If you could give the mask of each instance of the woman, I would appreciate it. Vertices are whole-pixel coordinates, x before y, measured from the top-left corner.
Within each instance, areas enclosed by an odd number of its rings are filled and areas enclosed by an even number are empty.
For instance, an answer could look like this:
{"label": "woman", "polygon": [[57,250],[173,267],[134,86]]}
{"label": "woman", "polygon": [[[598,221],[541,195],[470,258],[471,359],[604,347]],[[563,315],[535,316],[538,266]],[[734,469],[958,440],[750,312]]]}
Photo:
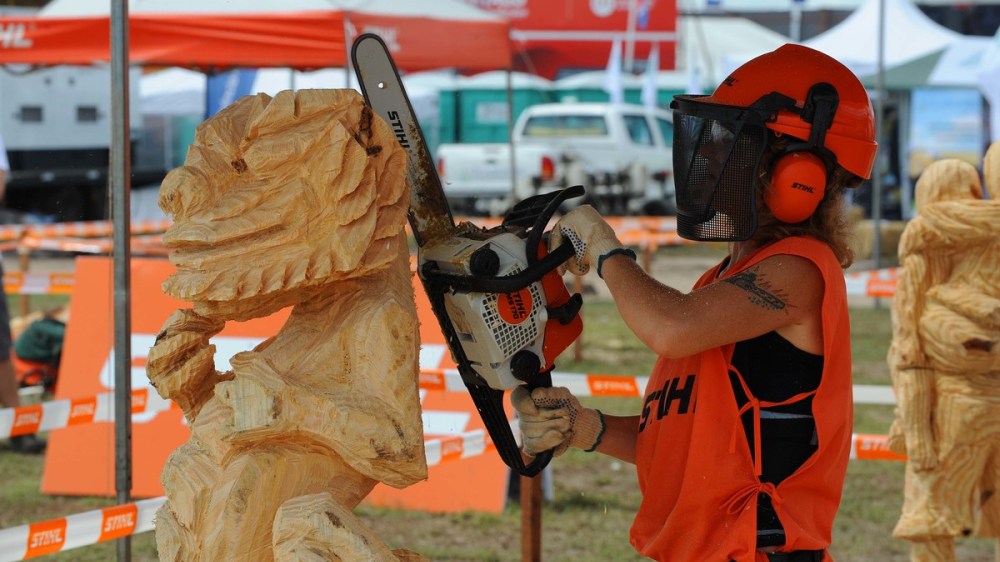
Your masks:
{"label": "woman", "polygon": [[604,453],[636,464],[643,499],[630,532],[632,543],[641,554],[661,561],[827,561],[833,522],[839,504],[850,448],[852,409],[849,325],[843,271],[852,261],[842,194],[870,176],[876,149],[873,112],[864,87],[847,68],[822,53],[800,46],[786,45],[740,66],[709,96],[677,96],[672,104],[675,114],[674,168],[676,177],[679,233],[687,239],[730,242],[730,256],[704,274],[689,294],[660,284],[643,272],[598,213],[585,206],[566,214],[556,226],[550,246],[571,242],[577,251],[567,268],[579,275],[594,266],[609,288],[627,325],[659,358],[647,386],[642,413],[620,418],[585,408],[565,389],[516,389],[510,398],[519,415],[525,453],[532,454],[554,448],[558,454],[570,446]]}

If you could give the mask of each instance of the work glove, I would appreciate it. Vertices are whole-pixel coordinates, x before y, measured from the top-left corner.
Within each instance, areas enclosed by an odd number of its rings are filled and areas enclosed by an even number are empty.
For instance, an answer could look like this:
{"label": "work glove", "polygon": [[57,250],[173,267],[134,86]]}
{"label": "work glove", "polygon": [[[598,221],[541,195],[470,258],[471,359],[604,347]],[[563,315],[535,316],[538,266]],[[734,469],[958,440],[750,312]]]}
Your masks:
{"label": "work glove", "polygon": [[522,440],[522,450],[531,457],[554,448],[553,456],[561,456],[570,446],[589,452],[594,451],[602,439],[605,428],[604,415],[598,410],[583,407],[575,396],[564,387],[548,388],[537,388],[531,391],[521,384],[512,391],[511,402],[517,414]]}
{"label": "work glove", "polygon": [[573,209],[559,220],[552,231],[549,242],[549,253],[568,241],[573,247],[576,255],[565,264],[565,269],[576,275],[585,275],[592,265],[597,267],[598,275],[602,277],[601,270],[603,259],[618,253],[628,255],[635,260],[635,254],[631,249],[625,248],[616,236],[614,231],[594,208],[586,205]]}

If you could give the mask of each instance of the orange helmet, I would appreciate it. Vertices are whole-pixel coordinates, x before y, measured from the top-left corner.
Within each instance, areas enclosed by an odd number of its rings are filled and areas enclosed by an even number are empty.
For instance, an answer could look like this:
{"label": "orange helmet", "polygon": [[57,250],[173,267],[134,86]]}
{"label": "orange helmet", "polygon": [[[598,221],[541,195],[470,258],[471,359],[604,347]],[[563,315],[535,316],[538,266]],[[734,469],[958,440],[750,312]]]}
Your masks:
{"label": "orange helmet", "polygon": [[[792,138],[781,154],[810,155],[810,159],[794,158],[816,173],[805,174],[801,165],[777,178],[780,167],[769,171],[773,192],[788,193],[773,187],[779,185],[810,192],[808,197],[769,201],[768,205],[777,219],[792,223],[806,219],[823,198],[826,176],[836,165],[861,178],[870,178],[876,151],[874,115],[867,93],[860,81],[843,65],[823,53],[797,45],[785,45],[774,51],[760,56],[739,67],[709,96],[683,95],[673,96],[674,132],[673,154],[679,235],[689,239],[707,241],[733,241],[749,239],[757,229],[757,207],[755,195],[763,154],[776,135]],[[802,179],[816,177],[815,186]]]}
{"label": "orange helmet", "polygon": [[801,115],[811,88],[818,83],[828,83],[835,89],[838,101],[832,124],[828,126],[822,147],[833,154],[836,164],[861,178],[870,179],[876,153],[874,112],[866,90],[859,80],[847,67],[822,52],[801,45],[787,44],[775,50],[757,57],[742,65],[727,77],[710,96],[699,98],[701,102],[744,107],[751,106],[769,94],[777,92],[794,100],[796,110],[782,109],[765,125],[769,129],[807,142],[813,130],[812,124],[804,120]]}

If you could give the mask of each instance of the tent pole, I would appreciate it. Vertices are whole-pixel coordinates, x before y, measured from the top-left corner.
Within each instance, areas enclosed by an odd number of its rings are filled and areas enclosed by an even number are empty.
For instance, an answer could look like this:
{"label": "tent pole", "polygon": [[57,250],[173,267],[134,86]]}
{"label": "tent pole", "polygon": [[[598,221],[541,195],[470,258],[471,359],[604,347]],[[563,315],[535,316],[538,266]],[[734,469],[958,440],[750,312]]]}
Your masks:
{"label": "tent pole", "polygon": [[513,135],[514,127],[514,106],[513,83],[513,72],[512,68],[508,68],[506,72],[506,92],[508,112],[507,124],[508,128],[508,138],[510,159],[511,181],[511,190],[512,196],[511,201],[511,205],[515,204],[518,196],[516,187],[517,183],[515,146],[515,140]]}
{"label": "tent pole", "polygon": [[351,44],[353,41],[350,31],[350,12],[344,10],[344,26],[345,48],[345,61],[344,65],[345,75],[345,88],[351,88],[351,83],[352,66],[351,57]]}
{"label": "tent pole", "polygon": [[796,43],[801,42],[801,31],[802,9],[803,0],[792,0],[792,4],[790,10],[789,36],[792,41]]}
{"label": "tent pole", "polygon": [[[129,99],[128,8],[126,0],[111,0],[111,20],[110,24],[112,117],[110,164],[110,180],[111,212],[113,220],[114,284],[114,381],[115,477],[116,497],[118,505],[129,503],[132,485],[131,393],[130,256],[130,144]],[[128,562],[131,558],[131,537],[127,536],[117,540],[116,549],[118,561]]]}
{"label": "tent pole", "polygon": [[637,5],[639,0],[631,0],[628,4],[626,35],[624,50],[624,70],[627,72],[634,72],[634,58],[636,38],[637,10]]}
{"label": "tent pole", "polygon": [[[876,138],[878,142],[882,142],[884,103],[885,94],[884,79],[885,0],[879,0],[877,67],[877,93],[875,113],[876,121]],[[882,155],[880,150],[876,159],[873,173],[872,198],[873,248],[874,269],[881,269],[881,223],[882,207],[881,203],[882,195],[882,170],[880,165]],[[876,297],[874,301],[875,308],[880,308],[880,299]]]}

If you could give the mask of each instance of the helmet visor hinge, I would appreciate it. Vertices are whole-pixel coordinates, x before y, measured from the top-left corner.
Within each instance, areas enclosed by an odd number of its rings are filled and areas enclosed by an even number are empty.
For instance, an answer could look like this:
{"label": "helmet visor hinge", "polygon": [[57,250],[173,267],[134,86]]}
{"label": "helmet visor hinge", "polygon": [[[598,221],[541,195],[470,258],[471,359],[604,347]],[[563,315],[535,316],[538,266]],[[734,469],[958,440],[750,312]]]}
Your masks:
{"label": "helmet visor hinge", "polygon": [[824,147],[826,133],[833,123],[835,114],[839,103],[839,97],[835,88],[830,83],[817,83],[810,88],[801,112],[802,119],[812,125],[810,132],[809,144],[816,149],[820,149]]}

